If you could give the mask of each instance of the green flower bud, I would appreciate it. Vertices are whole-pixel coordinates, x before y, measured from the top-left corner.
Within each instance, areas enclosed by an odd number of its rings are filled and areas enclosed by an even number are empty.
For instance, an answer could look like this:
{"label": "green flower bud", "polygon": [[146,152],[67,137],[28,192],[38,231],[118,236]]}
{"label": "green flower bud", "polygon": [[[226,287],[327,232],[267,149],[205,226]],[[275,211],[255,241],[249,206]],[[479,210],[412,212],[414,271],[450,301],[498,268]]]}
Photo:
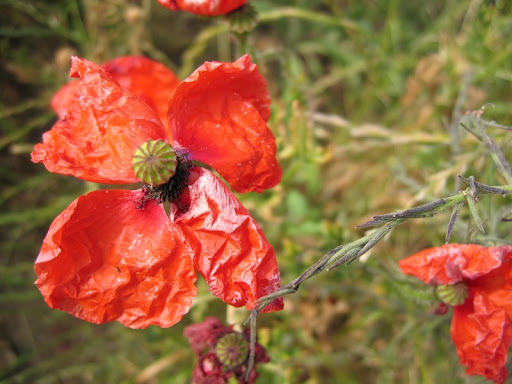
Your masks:
{"label": "green flower bud", "polygon": [[133,155],[132,166],[135,173],[136,177],[140,179],[143,183],[152,185],[154,187],[168,182],[175,172],[177,164],[177,157],[171,145],[161,140],[149,140],[138,148]]}
{"label": "green flower bud", "polygon": [[249,343],[245,340],[241,334],[235,333],[228,333],[220,338],[217,343],[215,349],[216,354],[220,362],[227,368],[233,368],[243,363],[247,358],[249,350]]}
{"label": "green flower bud", "polygon": [[447,304],[454,306],[461,305],[464,303],[468,296],[468,286],[464,282],[460,282],[452,285],[445,285],[437,286],[436,292],[440,300]]}
{"label": "green flower bud", "polygon": [[258,14],[256,10],[250,3],[246,3],[239,8],[233,11],[226,15],[231,30],[235,32],[240,34],[252,31],[256,25],[258,21]]}

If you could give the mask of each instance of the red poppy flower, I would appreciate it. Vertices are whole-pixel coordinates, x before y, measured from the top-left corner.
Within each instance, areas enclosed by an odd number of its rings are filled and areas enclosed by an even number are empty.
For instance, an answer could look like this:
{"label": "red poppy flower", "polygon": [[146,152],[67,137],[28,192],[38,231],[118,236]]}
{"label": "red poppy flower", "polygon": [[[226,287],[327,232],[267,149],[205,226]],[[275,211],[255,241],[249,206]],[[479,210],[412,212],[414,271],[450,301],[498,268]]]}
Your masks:
{"label": "red poppy flower", "polygon": [[[51,225],[35,265],[38,286],[49,306],[63,310],[90,322],[101,323],[116,320],[131,328],[143,328],[153,324],[166,327],[176,324],[189,309],[196,293],[194,268],[205,278],[214,294],[230,305],[253,308],[257,299],[276,290],[281,282],[274,252],[257,223],[225,185],[212,172],[191,164],[194,159],[215,168],[237,192],[262,191],[280,182],[281,170],[275,158],[276,150],[275,139],[266,125],[269,115],[269,98],[264,79],[247,55],[232,63],[206,62],[183,82],[173,88],[175,76],[156,62],[138,57],[117,59],[101,67],[83,59],[73,58],[71,76],[81,79],[60,91],[52,103],[62,118],[52,129],[43,135],[43,143],[36,145],[32,155],[33,162],[41,162],[52,172],[71,175],[89,181],[114,184],[139,182],[131,165],[134,151],[149,140],[163,140],[172,145],[178,159],[175,173],[166,183],[157,186],[145,185],[139,190],[97,190],[75,200]],[[268,311],[282,309],[282,300],[275,300]],[[160,202],[170,201],[170,218]],[[169,95],[168,108],[161,105],[164,95]],[[168,121],[166,125],[160,119],[166,109]]]}
{"label": "red poppy flower", "polygon": [[208,16],[216,16],[226,14],[240,7],[248,1],[246,0],[157,0],[161,5],[175,11],[181,10],[196,14]]}
{"label": "red poppy flower", "polygon": [[451,328],[451,334],[458,353],[461,364],[467,366],[466,373],[483,376],[498,383],[503,383],[507,377],[505,365],[512,338],[512,246],[505,246],[488,248],[477,245],[468,245],[453,244],[422,251],[399,262],[402,273],[413,275],[430,285],[439,286],[462,284],[467,288],[467,297],[461,305],[455,305]]}
{"label": "red poppy flower", "polygon": [[[184,333],[196,355],[199,359],[193,371],[192,384],[223,384],[228,383],[231,378],[236,378],[237,382],[251,384],[255,382],[258,376],[256,369],[251,370],[247,382],[245,379],[246,375],[247,361],[249,353],[249,332],[235,332],[231,326],[225,326],[219,319],[212,317],[207,317],[204,322],[191,325],[185,328]],[[255,368],[258,363],[265,363],[271,361],[263,347],[256,342],[254,358]]]}

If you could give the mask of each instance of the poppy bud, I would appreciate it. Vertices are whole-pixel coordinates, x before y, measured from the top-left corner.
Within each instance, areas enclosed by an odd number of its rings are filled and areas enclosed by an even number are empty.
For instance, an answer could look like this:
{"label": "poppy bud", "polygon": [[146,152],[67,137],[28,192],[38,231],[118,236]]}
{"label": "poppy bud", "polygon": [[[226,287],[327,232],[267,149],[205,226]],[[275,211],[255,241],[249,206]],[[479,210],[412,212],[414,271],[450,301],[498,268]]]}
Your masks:
{"label": "poppy bud", "polygon": [[132,167],[136,175],[143,183],[157,186],[166,183],[175,173],[177,162],[176,154],[171,146],[162,140],[150,140],[138,147],[133,156]]}
{"label": "poppy bud", "polygon": [[454,306],[462,305],[465,301],[468,296],[468,286],[464,282],[460,282],[452,285],[443,285],[437,286],[436,291],[438,296],[440,300],[447,304]]}
{"label": "poppy bud", "polygon": [[258,13],[254,7],[250,3],[246,3],[246,4],[226,15],[231,30],[235,32],[240,34],[252,31],[256,25],[258,21]]}
{"label": "poppy bud", "polygon": [[225,367],[229,368],[233,368],[243,363],[246,359],[248,354],[249,348],[248,342],[244,339],[242,335],[237,333],[228,333],[220,338],[217,343],[215,348],[216,354],[220,362],[222,362]]}

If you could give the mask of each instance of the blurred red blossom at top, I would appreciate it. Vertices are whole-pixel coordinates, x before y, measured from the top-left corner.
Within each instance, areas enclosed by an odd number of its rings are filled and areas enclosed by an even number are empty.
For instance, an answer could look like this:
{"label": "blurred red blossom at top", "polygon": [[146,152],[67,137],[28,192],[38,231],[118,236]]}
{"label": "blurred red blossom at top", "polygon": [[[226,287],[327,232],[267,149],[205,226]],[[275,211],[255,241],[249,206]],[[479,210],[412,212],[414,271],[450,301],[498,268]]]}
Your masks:
{"label": "blurred red blossom at top", "polygon": [[[166,327],[176,324],[189,309],[196,294],[196,270],[205,278],[213,294],[230,305],[254,308],[257,299],[280,288],[280,278],[274,251],[255,220],[224,184],[210,171],[193,164],[192,160],[203,162],[217,170],[237,192],[261,191],[277,184],[282,175],[275,156],[276,146],[274,136],[267,126],[270,100],[264,79],[247,55],[232,63],[206,62],[181,83],[163,65],[143,57],[123,57],[99,66],[84,59],[72,58],[71,75],[80,79],[60,90],[51,103],[61,118],[34,148],[31,160],[43,163],[49,171],[100,183],[126,184],[140,181],[132,168],[133,154],[149,143],[162,144],[173,155],[169,177],[160,185],[146,183],[138,190],[96,190],[76,199],[51,224],[35,264],[38,279],[36,283],[49,306],[60,309],[93,323],[102,323],[116,320],[131,328],[143,328],[153,324]],[[275,300],[268,311],[282,309],[282,300]],[[162,202],[170,202],[170,218],[165,211]]]}
{"label": "blurred red blossom at top", "polygon": [[181,10],[196,14],[208,16],[216,16],[226,14],[240,7],[248,1],[246,0],[157,0],[161,5],[175,11]]}
{"label": "blurred red blossom at top", "polygon": [[234,331],[231,326],[224,326],[219,319],[212,317],[207,317],[204,322],[191,325],[185,328],[184,333],[197,357],[198,361],[193,371],[192,384],[225,384],[233,377],[240,383],[254,384],[258,376],[256,369],[257,363],[265,363],[271,361],[261,344],[255,343],[254,366],[246,381],[247,363],[249,352],[249,335],[248,331],[242,333]]}
{"label": "blurred red blossom at top", "polygon": [[440,247],[427,249],[400,261],[399,265],[403,273],[415,276],[427,284],[440,287],[464,285],[467,296],[461,305],[455,305],[453,309],[454,313],[451,326],[451,333],[461,364],[467,366],[466,373],[474,375],[480,375],[497,383],[504,383],[507,377],[506,362],[510,345],[512,341],[512,246],[484,247],[478,245],[451,244]]}

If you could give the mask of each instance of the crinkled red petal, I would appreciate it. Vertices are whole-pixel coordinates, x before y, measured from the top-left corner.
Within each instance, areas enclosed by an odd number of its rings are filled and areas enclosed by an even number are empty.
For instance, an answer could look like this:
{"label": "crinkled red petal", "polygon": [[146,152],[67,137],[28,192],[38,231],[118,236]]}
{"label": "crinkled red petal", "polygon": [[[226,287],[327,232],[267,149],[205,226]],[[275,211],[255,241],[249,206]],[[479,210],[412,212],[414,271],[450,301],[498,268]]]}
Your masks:
{"label": "crinkled red petal", "polygon": [[467,367],[466,372],[473,375],[479,375],[498,383],[504,383],[508,374],[505,367],[509,348],[512,341],[512,325],[510,317],[506,311],[490,302],[486,296],[474,289],[465,304],[454,308],[454,314],[451,328],[452,338],[457,350],[461,364]]}
{"label": "crinkled red petal", "polygon": [[44,163],[49,171],[73,176],[93,182],[118,184],[138,181],[131,167],[132,157],[137,147],[150,139],[167,139],[167,134],[155,111],[119,85],[102,69],[93,63],[79,58],[73,58],[72,63],[71,76],[81,78],[77,94],[69,108],[65,118],[56,123],[52,129],[43,135],[43,143],[36,145],[32,154],[32,161]]}
{"label": "crinkled red petal", "polygon": [[247,2],[247,0],[205,0],[201,1],[185,0],[157,0],[161,5],[175,11],[181,10],[196,14],[208,16],[215,16],[228,13],[238,8]]}
{"label": "crinkled red petal", "polygon": [[477,245],[469,244],[449,244],[439,247],[427,249],[399,261],[399,266],[403,273],[415,276],[427,284],[438,285],[443,285],[452,284],[465,279],[471,280],[488,273],[501,265],[506,254],[502,247],[496,247],[488,248]]}
{"label": "crinkled red petal", "polygon": [[[214,295],[231,305],[238,307],[245,305],[249,310],[255,307],[257,299],[275,291],[280,287],[280,275],[274,251],[259,226],[250,214],[222,182],[208,170],[201,168],[192,168],[188,190],[189,195],[187,203],[189,207],[187,213],[181,213],[175,206],[170,218],[182,231],[186,240],[195,248],[194,265],[208,283]],[[277,299],[264,309],[268,312],[283,309],[282,299]]]}
{"label": "crinkled red petal", "polygon": [[38,276],[36,283],[49,306],[65,311],[79,318],[98,324],[116,320],[131,328],[144,328],[150,325],[169,327],[179,321],[192,305],[192,299],[196,294],[195,277],[190,250],[177,228],[172,226],[162,206],[149,201],[142,210],[136,208],[137,202],[142,196],[141,191],[115,190],[97,190],[77,199],[55,219],[50,228],[35,264],[35,270]]}
{"label": "crinkled red petal", "polygon": [[266,124],[270,113],[270,100],[265,80],[251,60],[247,54],[233,63],[206,62],[178,86],[169,105],[169,122],[171,133],[177,147],[185,148],[191,158],[207,164],[216,169],[237,192],[260,191],[273,187],[281,180],[282,172],[276,158],[276,144],[274,136]]}
{"label": "crinkled red petal", "polygon": [[73,80],[62,87],[56,92],[51,101],[50,105],[57,114],[60,119],[64,119],[66,116],[70,107],[73,103],[77,97],[80,87],[80,82],[76,80]]}
{"label": "crinkled red petal", "polygon": [[160,63],[141,56],[125,56],[109,61],[102,66],[117,83],[147,104],[156,111],[162,123],[167,127],[168,121],[168,103],[180,81],[171,70]]}
{"label": "crinkled red petal", "polygon": [[501,308],[507,313],[510,319],[512,319],[512,246],[501,246],[499,247],[492,247],[488,248],[491,254],[498,254],[503,260],[502,265],[486,274],[473,280],[468,282],[468,285],[474,290],[480,293],[492,306]]}
{"label": "crinkled red petal", "polygon": [[[179,80],[172,71],[160,63],[150,59],[140,56],[124,56],[107,62],[101,66],[111,77],[114,81],[144,102],[156,111],[162,123],[166,126],[167,122],[168,103],[175,89],[179,83]],[[61,120],[65,117],[70,106],[76,97],[79,89],[80,81],[72,81],[61,88],[54,96],[51,101],[51,105]]]}

